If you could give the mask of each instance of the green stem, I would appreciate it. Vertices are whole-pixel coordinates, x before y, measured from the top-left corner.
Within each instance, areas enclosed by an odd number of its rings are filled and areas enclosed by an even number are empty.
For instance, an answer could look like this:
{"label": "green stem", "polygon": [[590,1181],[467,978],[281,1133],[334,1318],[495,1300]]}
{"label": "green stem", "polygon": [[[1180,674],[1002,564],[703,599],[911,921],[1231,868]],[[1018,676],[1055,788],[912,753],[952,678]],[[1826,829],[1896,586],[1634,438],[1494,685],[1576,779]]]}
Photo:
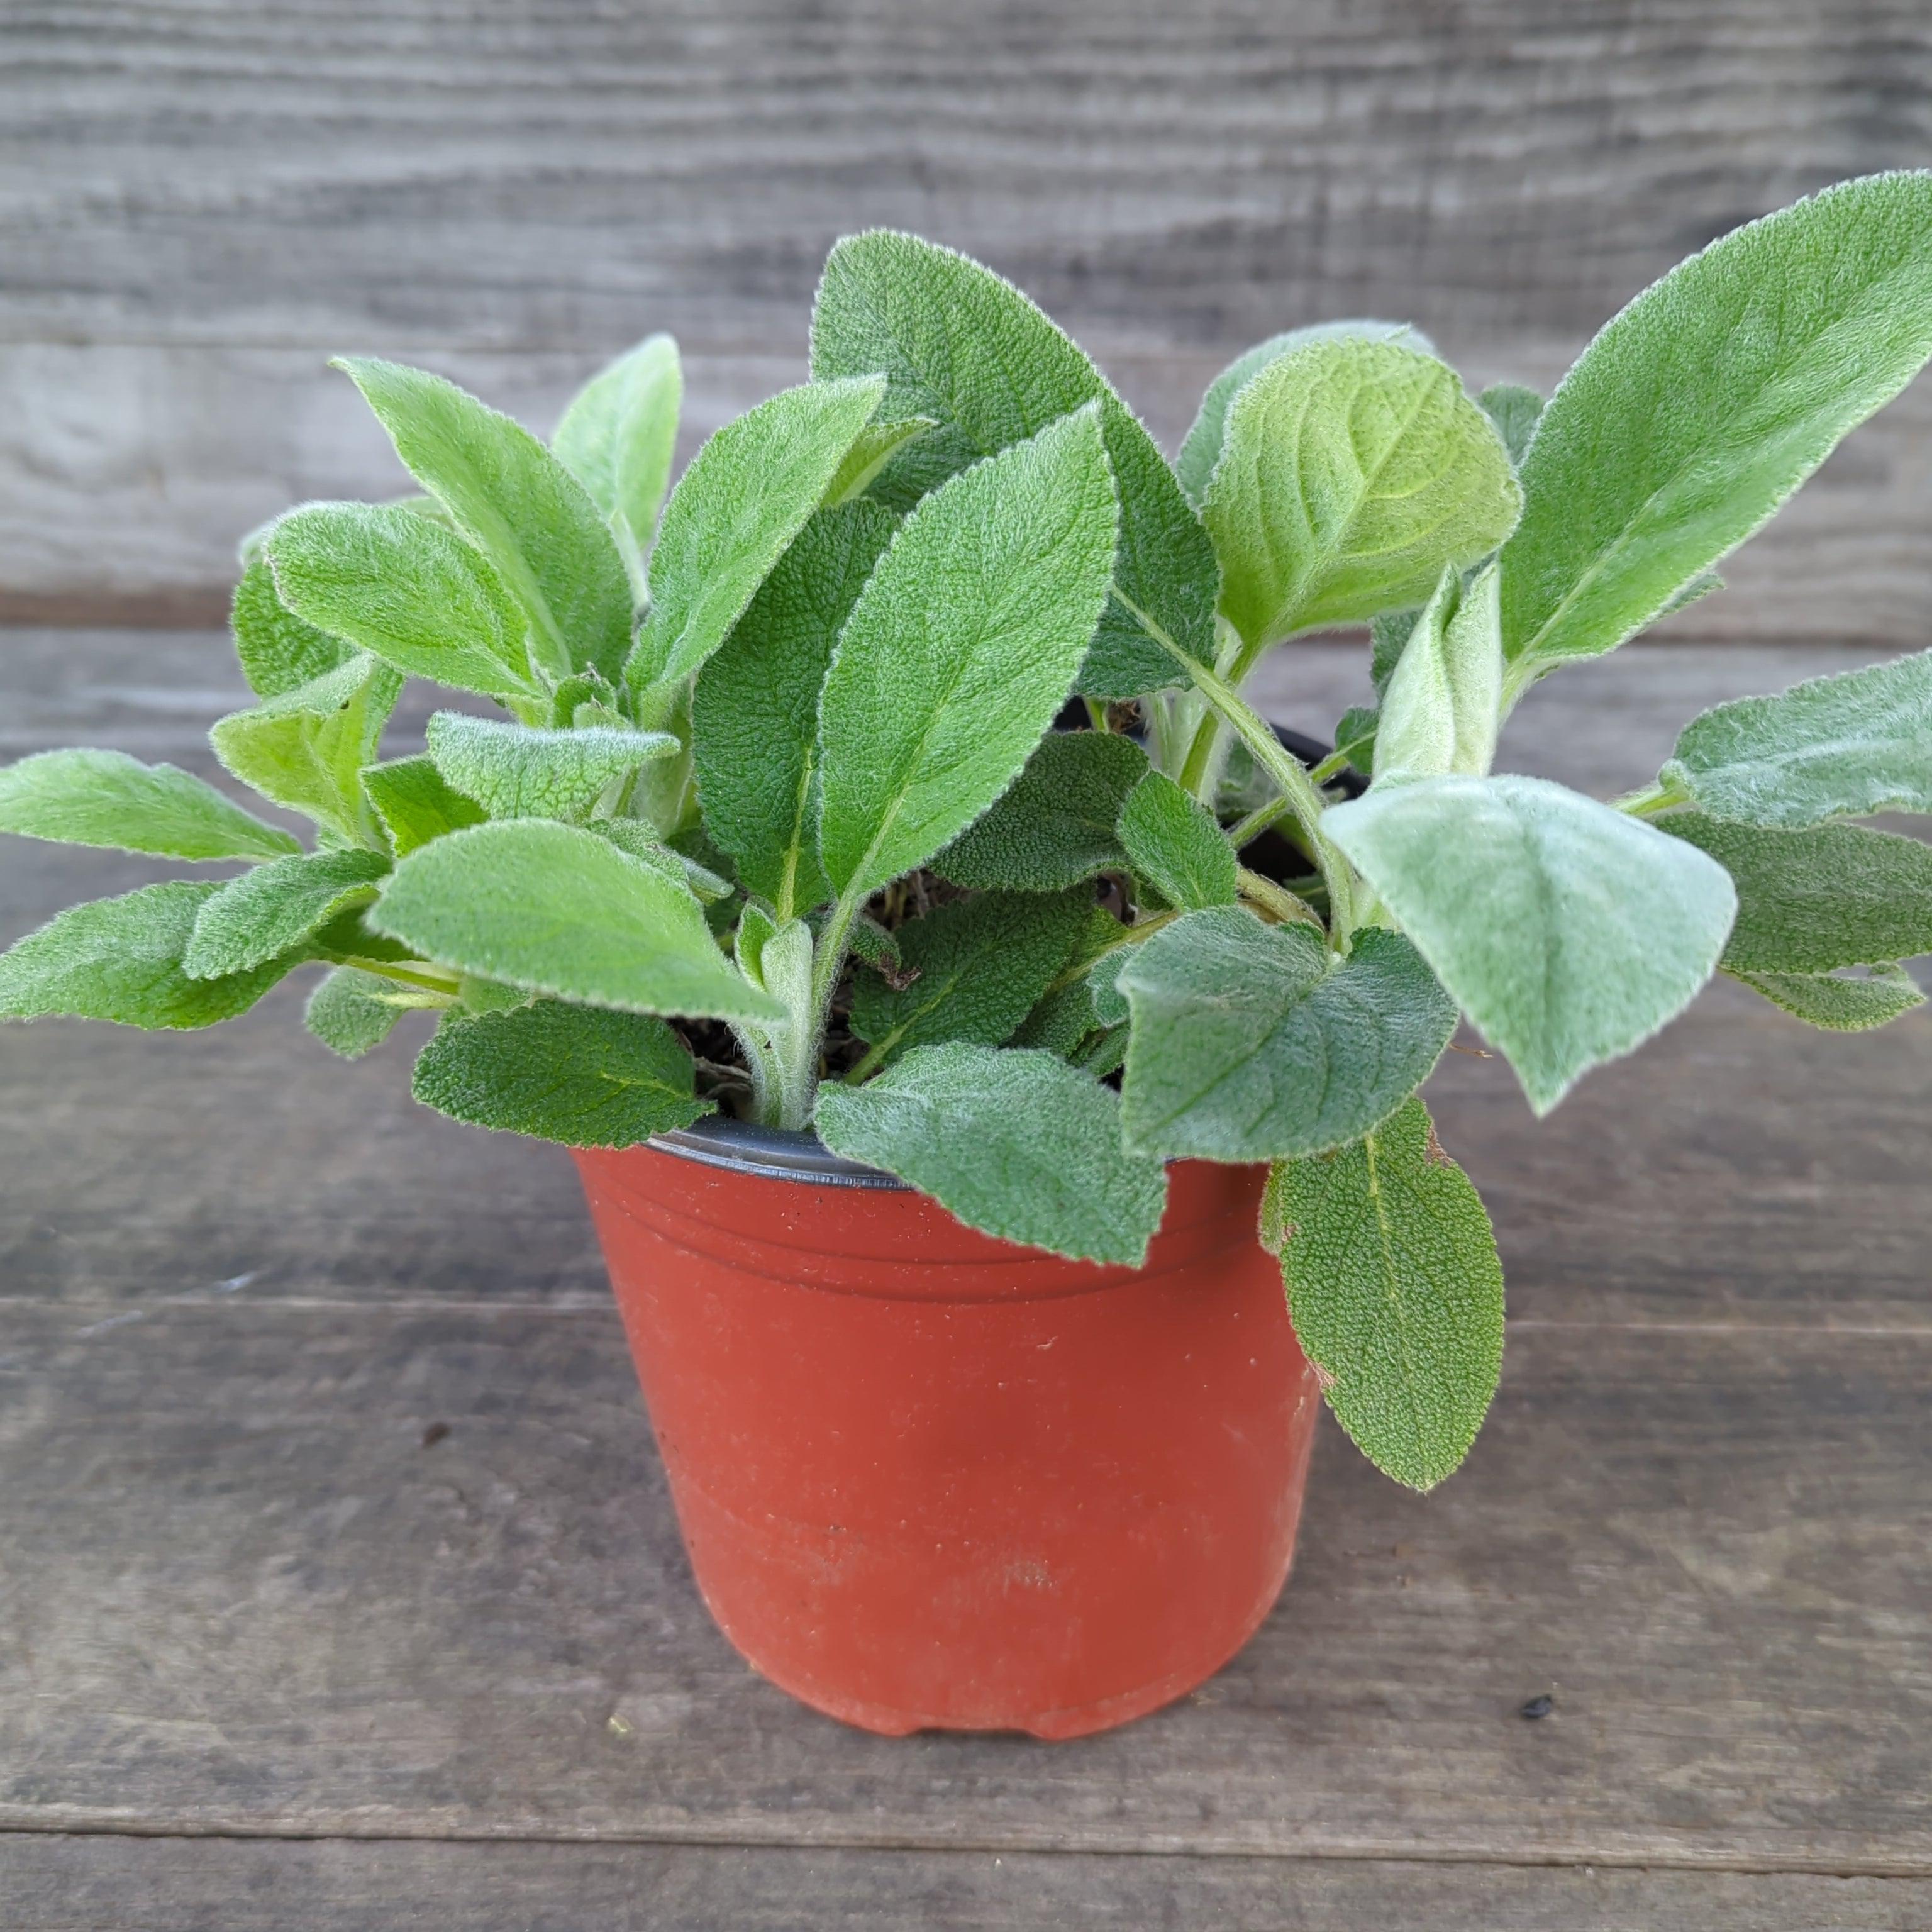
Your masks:
{"label": "green stem", "polygon": [[1104,734],[1109,730],[1105,704],[1093,698],[1082,698],[1088,715],[1090,728],[1094,731]]}
{"label": "green stem", "polygon": [[1270,912],[1281,922],[1322,924],[1318,916],[1306,903],[1288,889],[1245,867],[1238,871],[1238,885],[1242,897],[1257,908]]}
{"label": "green stem", "polygon": [[1280,794],[1253,811],[1227,830],[1228,840],[1238,852],[1278,822],[1290,809],[1290,802],[1285,795]]}
{"label": "green stem", "polygon": [[1338,748],[1316,764],[1310,772],[1310,782],[1318,788],[1329,783],[1349,766],[1351,760],[1348,752]]}
{"label": "green stem", "polygon": [[376,960],[351,954],[330,952],[326,956],[332,964],[358,970],[424,992],[448,997],[454,1003],[458,997],[461,976],[455,972],[422,961],[397,962]]}
{"label": "green stem", "polygon": [[1612,801],[1614,808],[1641,818],[1648,818],[1693,802],[1690,791],[1676,782],[1660,779],[1649,786]]}

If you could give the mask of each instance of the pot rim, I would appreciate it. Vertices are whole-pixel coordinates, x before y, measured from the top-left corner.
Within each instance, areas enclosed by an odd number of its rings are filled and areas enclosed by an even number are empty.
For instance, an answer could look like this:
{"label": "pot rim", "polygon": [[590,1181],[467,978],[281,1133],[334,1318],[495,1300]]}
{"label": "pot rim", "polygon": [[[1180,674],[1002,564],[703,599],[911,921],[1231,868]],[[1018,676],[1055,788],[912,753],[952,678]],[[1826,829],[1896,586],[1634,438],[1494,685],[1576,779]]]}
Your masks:
{"label": "pot rim", "polygon": [[731,1172],[806,1184],[884,1191],[914,1192],[899,1178],[882,1170],[847,1160],[827,1148],[814,1132],[790,1130],[760,1125],[722,1114],[712,1114],[686,1126],[651,1136],[646,1144],[662,1153]]}

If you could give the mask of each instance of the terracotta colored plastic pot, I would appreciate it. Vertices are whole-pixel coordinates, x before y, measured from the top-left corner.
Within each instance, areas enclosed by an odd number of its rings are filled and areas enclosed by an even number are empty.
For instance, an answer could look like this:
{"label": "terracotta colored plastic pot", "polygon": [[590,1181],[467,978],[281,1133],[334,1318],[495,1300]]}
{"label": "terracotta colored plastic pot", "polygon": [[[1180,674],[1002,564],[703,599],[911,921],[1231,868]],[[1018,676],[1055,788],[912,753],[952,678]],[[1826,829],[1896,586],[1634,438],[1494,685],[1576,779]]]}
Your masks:
{"label": "terracotta colored plastic pot", "polygon": [[577,1155],[700,1590],[722,1629],[758,1671],[811,1706],[855,1725],[896,1736],[923,1728],[1016,1730],[1061,1739],[1120,1724],[1186,1693],[1229,1660],[1266,1616],[1288,1574],[1320,1400],[1288,1319],[1277,1268],[1254,1239],[1262,1170],[1176,1162],[1166,1218],[1142,1270],[1072,1262],[969,1231],[927,1197],[827,1154],[814,1138],[711,1123],[646,1147]]}

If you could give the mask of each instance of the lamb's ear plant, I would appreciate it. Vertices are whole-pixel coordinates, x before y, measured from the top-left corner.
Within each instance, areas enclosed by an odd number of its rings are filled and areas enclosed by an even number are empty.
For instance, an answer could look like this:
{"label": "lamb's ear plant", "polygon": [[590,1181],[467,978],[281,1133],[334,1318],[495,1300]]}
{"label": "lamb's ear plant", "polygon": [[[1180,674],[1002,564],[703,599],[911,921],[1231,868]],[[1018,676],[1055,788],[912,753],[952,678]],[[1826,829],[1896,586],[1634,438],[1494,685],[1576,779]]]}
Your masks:
{"label": "lamb's ear plant", "polygon": [[[1592,341],[1549,402],[1511,385],[1473,397],[1413,328],[1369,321],[1290,331],[1240,357],[1210,388],[1173,468],[1094,363],[1022,294],[968,258],[903,234],[862,233],[832,251],[812,321],[812,379],[724,427],[667,492],[681,387],[675,345],[654,336],[587,385],[549,446],[438,377],[374,361],[346,363],[420,492],[389,505],[304,505],[247,540],[233,634],[254,703],[213,728],[226,770],[314,829],[306,843],[191,774],[101,750],[42,753],[0,772],[0,830],[232,868],[72,909],[0,956],[0,1012],[194,1028],[234,1016],[296,970],[319,967],[308,1027],[345,1058],[372,1050],[410,1009],[439,1016],[416,1066],[416,1096],[456,1119],[579,1146],[628,1146],[724,1109],[896,1172],[988,1233],[1111,1267],[1139,1264],[1162,1218],[1169,1157],[1269,1165],[1261,1238],[1279,1257],[1297,1329],[1348,1432],[1390,1474],[1426,1489],[1467,1452],[1499,1372],[1503,1284],[1486,1216],[1416,1096],[1464,1016],[1506,1058],[1537,1112],[1671,1020],[1720,969],[1810,1024],[1857,1030],[1922,1004],[1900,961],[1932,950],[1932,852],[1856,819],[1932,809],[1932,652],[1717,708],[1688,724],[1654,785],[1610,802],[1492,768],[1501,722],[1543,676],[1610,650],[1715,584],[1721,560],[1932,353],[1932,175],[1854,181],[1725,236],[1639,296]],[[1376,702],[1342,720],[1334,754],[1304,766],[1242,694],[1274,644],[1334,626],[1368,626]],[[383,755],[384,728],[406,677],[458,693],[416,749]]]}

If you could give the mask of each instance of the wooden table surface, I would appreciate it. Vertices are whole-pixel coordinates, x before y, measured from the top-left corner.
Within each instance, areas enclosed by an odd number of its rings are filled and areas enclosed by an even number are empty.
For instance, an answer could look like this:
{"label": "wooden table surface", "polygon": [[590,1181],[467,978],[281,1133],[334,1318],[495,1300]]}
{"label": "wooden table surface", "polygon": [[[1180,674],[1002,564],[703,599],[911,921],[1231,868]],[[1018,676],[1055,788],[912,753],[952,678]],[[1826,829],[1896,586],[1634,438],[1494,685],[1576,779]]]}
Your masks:
{"label": "wooden table surface", "polygon": [[[295,986],[231,1027],[190,1038],[49,1022],[0,1038],[0,1926],[166,1931],[967,1927],[1583,1928],[1922,1928],[1932,1922],[1932,1466],[1924,1391],[1932,1367],[1932,1019],[1852,1040],[1811,1033],[1729,984],[1535,1128],[1502,1062],[1451,1055],[1430,1088],[1444,1138],[1492,1205],[1508,1273],[1511,1318],[1502,1394],[1466,1469],[1426,1500],[1380,1479],[1324,1422],[1296,1569],[1278,1610],[1240,1658],[1181,1705],[1112,1735],[1058,1747],[996,1736],[879,1741],[815,1716],[749,1674],[695,1597],[583,1205],[560,1151],[462,1129],[412,1106],[400,1043],[349,1067],[303,1036]],[[74,741],[208,769],[204,726],[239,694],[222,638],[202,633],[0,632],[0,759]],[[1635,648],[1544,686],[1512,723],[1504,760],[1608,793],[1652,775],[1682,719],[1704,704],[1854,661],[1822,649]],[[143,862],[10,840],[0,853],[0,940],[70,903],[155,875]],[[1363,676],[1359,650],[1324,645],[1280,653],[1264,690],[1281,718],[1324,729]]]}

